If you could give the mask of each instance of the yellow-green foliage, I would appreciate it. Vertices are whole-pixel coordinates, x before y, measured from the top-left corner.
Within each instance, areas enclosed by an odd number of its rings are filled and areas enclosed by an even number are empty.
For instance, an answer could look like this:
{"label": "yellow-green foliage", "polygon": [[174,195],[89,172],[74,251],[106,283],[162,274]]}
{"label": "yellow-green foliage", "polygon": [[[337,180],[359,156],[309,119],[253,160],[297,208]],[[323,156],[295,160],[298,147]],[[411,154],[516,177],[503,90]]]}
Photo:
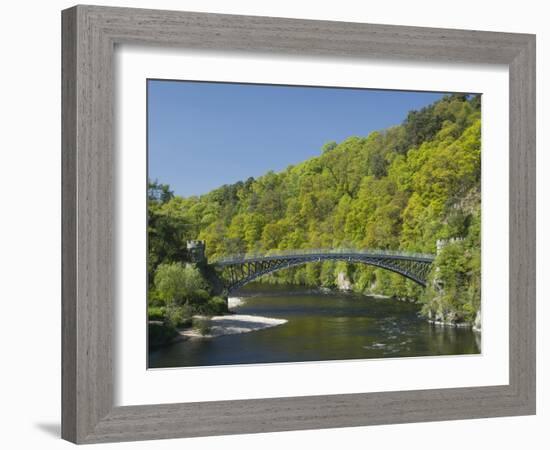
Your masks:
{"label": "yellow-green foliage", "polygon": [[[421,296],[422,289],[396,274],[361,265],[345,268],[355,290],[422,299],[429,311],[444,303],[459,311],[464,320],[471,320],[479,304],[479,253],[479,226],[480,188],[480,102],[478,96],[451,95],[419,111],[411,112],[402,125],[370,134],[366,137],[353,136],[340,143],[327,143],[318,156],[276,173],[270,171],[261,177],[223,186],[202,196],[185,198],[171,196],[167,187],[155,184],[156,194],[149,203],[150,280],[160,263],[185,259],[185,240],[198,238],[206,241],[207,256],[212,259],[230,254],[291,249],[352,247],[363,248],[397,249],[435,253],[437,239],[467,238],[461,261],[444,256],[452,252],[452,246],[437,259],[442,268],[466,274],[457,281],[450,276],[438,281],[446,286],[445,295],[431,288]],[[272,275],[268,280],[309,285],[334,286],[339,269],[330,262],[291,269]]]}

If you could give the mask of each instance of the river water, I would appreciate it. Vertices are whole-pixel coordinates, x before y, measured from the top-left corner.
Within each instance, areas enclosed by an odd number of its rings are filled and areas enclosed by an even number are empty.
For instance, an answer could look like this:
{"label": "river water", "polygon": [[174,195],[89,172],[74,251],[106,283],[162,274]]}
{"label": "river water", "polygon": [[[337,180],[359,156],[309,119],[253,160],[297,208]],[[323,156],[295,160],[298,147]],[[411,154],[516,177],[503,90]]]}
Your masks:
{"label": "river water", "polygon": [[480,353],[480,335],[468,328],[455,328],[432,325],[418,315],[419,305],[390,299],[335,292],[326,293],[293,286],[273,286],[257,284],[246,287],[234,295],[243,299],[243,304],[234,309],[234,313],[286,319],[287,323],[275,327],[247,333],[222,336],[210,339],[199,338],[178,342],[151,352],[149,356],[150,368],[309,361],[471,354]]}

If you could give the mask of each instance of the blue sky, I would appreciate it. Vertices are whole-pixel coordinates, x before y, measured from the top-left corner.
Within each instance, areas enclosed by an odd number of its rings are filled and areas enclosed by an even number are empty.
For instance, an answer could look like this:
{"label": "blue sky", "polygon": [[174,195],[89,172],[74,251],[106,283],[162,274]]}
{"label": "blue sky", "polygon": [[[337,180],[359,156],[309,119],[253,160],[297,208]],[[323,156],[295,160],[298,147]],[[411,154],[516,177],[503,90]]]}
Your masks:
{"label": "blue sky", "polygon": [[440,93],[261,85],[155,80],[148,80],[148,178],[171,186],[176,194],[186,196],[203,194],[219,186],[262,175],[269,170],[278,171],[319,154],[324,143],[331,141],[339,142],[350,136],[366,136],[372,131],[400,124],[410,110],[418,109],[435,101],[444,95]]}

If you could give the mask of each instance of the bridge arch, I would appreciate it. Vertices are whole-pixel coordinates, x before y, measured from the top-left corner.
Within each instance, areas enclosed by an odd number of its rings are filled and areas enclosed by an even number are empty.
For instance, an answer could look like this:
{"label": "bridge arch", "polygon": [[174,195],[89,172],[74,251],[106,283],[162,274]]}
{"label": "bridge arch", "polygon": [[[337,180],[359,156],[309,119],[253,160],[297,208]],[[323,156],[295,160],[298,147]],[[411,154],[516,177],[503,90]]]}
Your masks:
{"label": "bridge arch", "polygon": [[244,256],[228,257],[213,264],[222,270],[222,277],[226,292],[230,293],[263,276],[285,269],[310,263],[326,261],[342,261],[369,265],[391,271],[403,276],[424,287],[426,286],[427,277],[434,259],[433,255],[399,253],[395,252],[349,251],[331,251],[326,251],[286,253],[280,255],[258,256]]}

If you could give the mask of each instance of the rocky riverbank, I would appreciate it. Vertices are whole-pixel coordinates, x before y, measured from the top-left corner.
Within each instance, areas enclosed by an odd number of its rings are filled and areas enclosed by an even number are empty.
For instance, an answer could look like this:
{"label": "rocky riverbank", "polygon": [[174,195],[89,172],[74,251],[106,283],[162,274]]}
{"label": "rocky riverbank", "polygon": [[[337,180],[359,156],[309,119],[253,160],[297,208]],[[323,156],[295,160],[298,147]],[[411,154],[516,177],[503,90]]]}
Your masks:
{"label": "rocky riverbank", "polygon": [[195,328],[182,330],[178,333],[183,337],[192,338],[212,338],[220,336],[245,333],[264,329],[285,324],[288,320],[248,315],[233,314],[229,315],[208,317],[196,316],[193,318],[204,321],[204,325],[200,330]]}

